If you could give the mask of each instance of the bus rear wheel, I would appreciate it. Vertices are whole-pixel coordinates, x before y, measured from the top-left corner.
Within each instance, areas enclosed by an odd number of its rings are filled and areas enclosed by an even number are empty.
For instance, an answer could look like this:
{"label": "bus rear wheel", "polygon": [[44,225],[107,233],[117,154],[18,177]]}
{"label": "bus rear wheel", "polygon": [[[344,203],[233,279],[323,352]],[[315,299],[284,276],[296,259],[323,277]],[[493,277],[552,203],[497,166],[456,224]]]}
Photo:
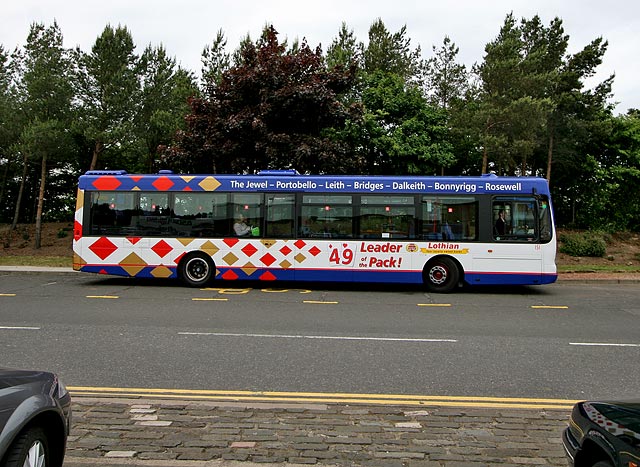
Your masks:
{"label": "bus rear wheel", "polygon": [[212,280],[215,270],[215,266],[210,256],[204,253],[199,252],[190,254],[183,258],[179,265],[179,272],[180,278],[187,286],[194,287],[202,287],[206,285]]}
{"label": "bus rear wheel", "polygon": [[426,287],[430,292],[441,293],[447,293],[453,291],[458,284],[459,280],[460,272],[455,262],[450,258],[445,256],[432,259],[425,267],[423,271],[423,280]]}

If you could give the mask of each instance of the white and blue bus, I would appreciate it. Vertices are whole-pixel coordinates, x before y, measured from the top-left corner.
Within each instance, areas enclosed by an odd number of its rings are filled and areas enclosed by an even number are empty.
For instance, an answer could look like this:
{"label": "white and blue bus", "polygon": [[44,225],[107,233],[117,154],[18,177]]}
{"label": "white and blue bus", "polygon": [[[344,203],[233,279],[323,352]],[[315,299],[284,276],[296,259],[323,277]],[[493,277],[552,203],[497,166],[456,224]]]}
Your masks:
{"label": "white and blue bus", "polygon": [[213,279],[227,280],[422,283],[432,292],[448,292],[463,284],[510,285],[547,284],[556,281],[556,240],[548,185],[545,179],[530,177],[501,178],[494,175],[471,177],[369,176],[300,175],[295,171],[264,171],[256,175],[186,175],[163,171],[156,174],[129,174],[124,171],[92,171],[80,176],[74,230],[74,269],[94,273],[138,277],[179,278],[192,287],[204,287]]}

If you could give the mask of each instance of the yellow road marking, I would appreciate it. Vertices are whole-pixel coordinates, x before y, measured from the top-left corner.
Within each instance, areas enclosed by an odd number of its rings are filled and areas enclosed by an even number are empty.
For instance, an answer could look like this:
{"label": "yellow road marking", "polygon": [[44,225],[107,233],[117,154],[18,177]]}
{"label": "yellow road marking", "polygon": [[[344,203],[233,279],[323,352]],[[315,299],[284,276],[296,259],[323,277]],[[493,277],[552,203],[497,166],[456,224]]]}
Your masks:
{"label": "yellow road marking", "polygon": [[192,301],[228,301],[228,299],[226,298],[192,298]]}
{"label": "yellow road marking", "polygon": [[422,307],[450,307],[453,305],[449,304],[432,304],[418,303],[417,306]]}
{"label": "yellow road marking", "polygon": [[532,305],[531,308],[536,309],[567,309],[570,307],[566,306],[562,306],[542,305]]}
{"label": "yellow road marking", "polygon": [[104,295],[87,295],[86,298],[97,299],[118,299],[119,297],[120,296]]}
{"label": "yellow road marking", "polygon": [[569,409],[578,401],[562,399],[513,398],[497,397],[445,396],[417,395],[328,393],[236,391],[196,390],[140,388],[72,387],[67,387],[74,396],[103,396],[138,397],[142,396],[172,399],[187,399],[268,402],[348,403],[383,405],[396,404],[394,405],[464,407],[493,408],[555,409]]}
{"label": "yellow road marking", "polygon": [[17,295],[14,293],[0,293],[0,297],[14,297]]}
{"label": "yellow road marking", "polygon": [[308,304],[337,304],[340,302],[334,301],[322,301],[308,300],[304,300],[303,303]]}

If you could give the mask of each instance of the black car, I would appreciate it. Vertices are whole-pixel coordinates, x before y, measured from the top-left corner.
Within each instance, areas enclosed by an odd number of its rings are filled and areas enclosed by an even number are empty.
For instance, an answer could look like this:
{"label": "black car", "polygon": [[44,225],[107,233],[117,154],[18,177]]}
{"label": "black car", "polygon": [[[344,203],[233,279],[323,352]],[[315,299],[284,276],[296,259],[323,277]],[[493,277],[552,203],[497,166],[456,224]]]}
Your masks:
{"label": "black car", "polygon": [[55,374],[41,371],[13,370],[0,369],[0,467],[62,467],[71,421],[71,401],[69,393]]}
{"label": "black car", "polygon": [[563,432],[562,441],[571,465],[577,467],[640,467],[640,400],[621,402],[580,402],[575,405],[572,412],[569,427]]}

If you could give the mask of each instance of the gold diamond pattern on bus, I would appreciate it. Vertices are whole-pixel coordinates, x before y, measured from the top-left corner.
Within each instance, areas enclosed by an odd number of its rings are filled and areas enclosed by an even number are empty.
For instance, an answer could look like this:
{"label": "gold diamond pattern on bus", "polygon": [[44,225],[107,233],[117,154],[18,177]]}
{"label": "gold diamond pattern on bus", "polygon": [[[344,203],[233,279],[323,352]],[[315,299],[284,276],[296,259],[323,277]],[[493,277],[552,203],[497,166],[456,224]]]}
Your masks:
{"label": "gold diamond pattern on bus", "polygon": [[236,255],[230,252],[230,253],[227,254],[222,258],[225,263],[229,265],[232,265],[236,263],[239,259]]}
{"label": "gold diamond pattern on bus", "polygon": [[246,264],[240,269],[245,273],[245,274],[250,275],[254,273],[258,268],[250,262]]}
{"label": "gold diamond pattern on bus", "polygon": [[164,266],[158,266],[151,271],[151,275],[157,278],[167,278],[171,276],[172,274],[172,270]]}
{"label": "gold diamond pattern on bus", "polygon": [[73,264],[76,265],[82,266],[87,264],[87,262],[81,257],[77,254],[74,253],[73,258]]}
{"label": "gold diamond pattern on bus", "polygon": [[147,263],[139,256],[135,253],[131,253],[120,262],[120,266],[131,276],[135,276],[147,266]]}
{"label": "gold diamond pattern on bus", "polygon": [[208,191],[214,191],[222,184],[219,182],[213,177],[206,177],[198,184],[203,190]]}
{"label": "gold diamond pattern on bus", "polygon": [[[182,245],[186,247],[187,246],[193,242],[194,238],[177,238],[177,239]],[[204,246],[202,249],[204,250]]]}
{"label": "gold diamond pattern on bus", "polygon": [[215,255],[219,250],[219,249],[215,244],[208,240],[204,243],[203,243],[199,250],[201,250],[205,252],[211,256]]}

